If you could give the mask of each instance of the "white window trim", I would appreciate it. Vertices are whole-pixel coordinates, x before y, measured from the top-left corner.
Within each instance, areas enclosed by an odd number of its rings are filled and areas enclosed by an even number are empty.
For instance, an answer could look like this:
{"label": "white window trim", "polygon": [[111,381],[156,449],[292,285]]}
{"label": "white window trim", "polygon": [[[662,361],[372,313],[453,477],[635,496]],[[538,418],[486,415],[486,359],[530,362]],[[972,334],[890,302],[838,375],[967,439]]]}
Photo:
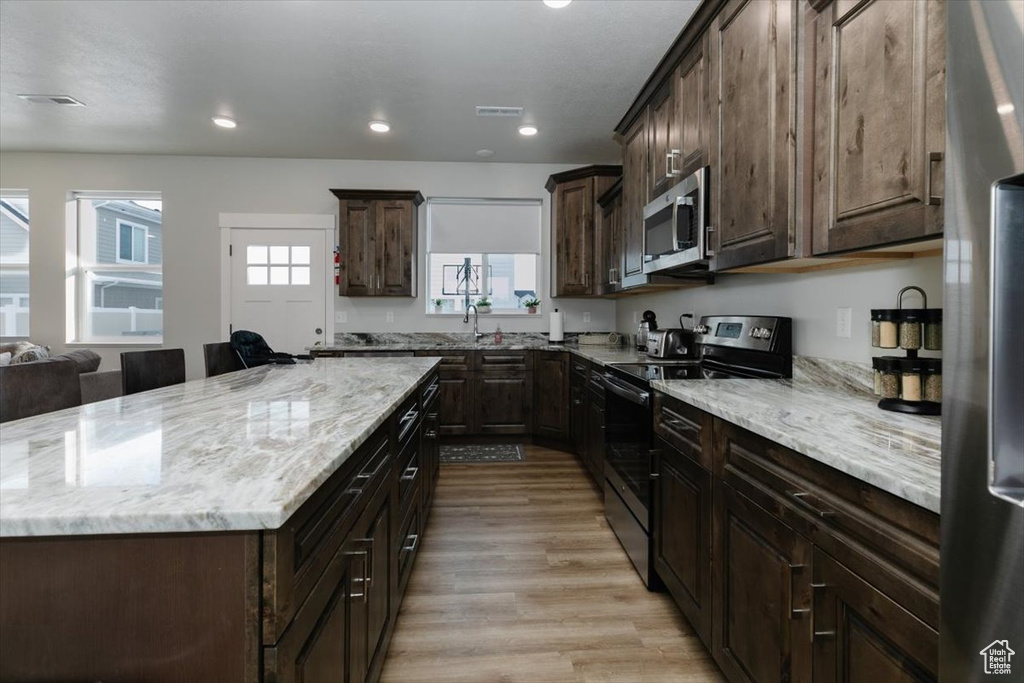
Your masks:
{"label": "white window trim", "polygon": [[[19,262],[11,261],[6,262],[0,261],[0,274],[4,271],[13,272],[27,272],[29,276],[29,290],[31,290],[31,223],[25,223],[15,216],[10,216],[14,221],[29,232],[30,239],[28,260]],[[0,189],[0,197],[14,199],[29,199],[29,194],[27,190],[16,190]],[[24,336],[12,335],[3,335],[0,339],[11,340],[29,339],[31,332],[31,309],[29,305],[29,334]],[[28,297],[31,303],[31,291],[22,294],[12,294],[15,308],[27,308],[19,305],[22,299]]]}
{"label": "white window trim", "polygon": [[[145,200],[162,201],[162,194],[158,192],[76,192],[70,194],[75,206],[74,214],[76,243],[75,250],[76,266],[74,278],[75,293],[74,336],[67,342],[67,346],[91,346],[155,347],[163,344],[164,336],[119,336],[115,337],[92,335],[89,315],[95,307],[90,304],[89,273],[97,271],[125,273],[140,272],[158,272],[162,274],[164,263],[153,264],[119,260],[120,221],[146,230],[146,256],[148,261],[148,227],[143,224],[118,218],[115,227],[115,263],[103,264],[87,261],[82,257],[83,245],[95,245],[95,234],[91,241],[83,240],[81,212],[84,200]],[[159,310],[163,318],[165,313],[164,308],[146,310]]]}
{"label": "white window trim", "polygon": [[[134,264],[149,264],[149,226],[124,219],[118,218],[115,221],[115,262],[119,263]],[[132,251],[134,254],[134,236],[136,227],[144,232],[144,261],[137,261],[133,259],[124,259],[120,256],[121,252],[121,228],[124,224],[132,228]]]}

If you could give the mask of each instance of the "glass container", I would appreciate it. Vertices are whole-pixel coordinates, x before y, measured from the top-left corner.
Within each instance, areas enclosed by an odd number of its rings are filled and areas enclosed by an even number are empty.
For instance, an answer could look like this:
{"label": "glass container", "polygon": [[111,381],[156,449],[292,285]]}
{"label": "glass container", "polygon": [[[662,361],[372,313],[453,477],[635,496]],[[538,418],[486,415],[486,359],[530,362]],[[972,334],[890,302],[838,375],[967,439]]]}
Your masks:
{"label": "glass container", "polygon": [[896,309],[882,309],[874,312],[879,315],[879,347],[890,349],[897,348],[898,344],[898,317],[899,311]]}
{"label": "glass container", "polygon": [[923,392],[923,400],[934,403],[941,403],[942,399],[942,382],[941,359],[923,359],[921,362],[922,370]]}
{"label": "glass container", "polygon": [[919,359],[905,359],[900,362],[900,375],[901,379],[900,386],[901,400],[908,402],[920,402],[922,399],[922,364]]}
{"label": "glass container", "polygon": [[922,344],[922,339],[923,321],[925,316],[923,309],[904,309],[900,312],[899,331],[899,347],[906,350],[917,350],[921,348]]}
{"label": "glass container", "polygon": [[924,349],[939,351],[942,350],[942,309],[928,309],[925,311],[924,326]]}
{"label": "glass container", "polygon": [[900,359],[883,358],[879,358],[879,368],[881,372],[881,379],[880,394],[882,398],[893,399],[898,399],[900,396],[900,369],[897,365]]}

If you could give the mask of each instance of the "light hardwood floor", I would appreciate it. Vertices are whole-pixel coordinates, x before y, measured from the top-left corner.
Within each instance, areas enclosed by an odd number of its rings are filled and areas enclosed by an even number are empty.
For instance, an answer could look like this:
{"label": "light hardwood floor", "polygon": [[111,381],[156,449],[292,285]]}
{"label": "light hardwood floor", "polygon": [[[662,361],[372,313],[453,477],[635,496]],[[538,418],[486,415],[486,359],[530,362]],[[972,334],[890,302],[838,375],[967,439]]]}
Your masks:
{"label": "light hardwood floor", "polygon": [[714,662],[667,594],[648,593],[603,517],[603,503],[573,455],[530,446],[524,463],[443,464],[433,510],[402,606],[381,680],[408,683],[516,681],[643,681],[714,682],[723,680]]}

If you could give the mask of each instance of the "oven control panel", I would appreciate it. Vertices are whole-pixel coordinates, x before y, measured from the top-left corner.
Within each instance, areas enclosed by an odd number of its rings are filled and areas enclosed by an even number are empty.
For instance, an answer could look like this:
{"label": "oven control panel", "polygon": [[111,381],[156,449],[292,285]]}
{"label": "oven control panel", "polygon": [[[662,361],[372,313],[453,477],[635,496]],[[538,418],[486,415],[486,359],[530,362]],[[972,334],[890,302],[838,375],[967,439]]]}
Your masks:
{"label": "oven control panel", "polygon": [[694,328],[694,332],[700,335],[700,343],[706,345],[714,345],[785,354],[791,353],[791,318],[768,316],[703,316]]}

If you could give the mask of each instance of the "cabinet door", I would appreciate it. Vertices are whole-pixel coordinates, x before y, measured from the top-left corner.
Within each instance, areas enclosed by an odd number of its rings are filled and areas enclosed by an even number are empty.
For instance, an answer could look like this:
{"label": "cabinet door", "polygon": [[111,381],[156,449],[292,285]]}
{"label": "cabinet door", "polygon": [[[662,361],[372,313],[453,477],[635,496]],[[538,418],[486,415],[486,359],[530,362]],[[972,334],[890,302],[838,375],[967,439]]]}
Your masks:
{"label": "cabinet door", "polygon": [[568,357],[567,353],[555,351],[537,351],[534,360],[535,377],[534,386],[534,427],[536,435],[559,440],[566,440],[569,436],[569,416]]}
{"label": "cabinet door", "polygon": [[395,296],[415,296],[416,275],[415,270],[416,232],[416,208],[413,201],[376,201],[378,246],[377,251],[378,295]]}
{"label": "cabinet door", "polygon": [[646,126],[646,114],[643,114],[624,137],[622,205],[623,209],[622,222],[624,270],[623,276],[638,274],[643,271],[644,257],[643,210],[648,198],[647,176],[648,162],[648,140]]}
{"label": "cabinet door", "polygon": [[572,445],[575,453],[589,470],[587,446],[587,429],[586,425],[587,409],[585,402],[585,388],[582,382],[577,381],[574,374],[570,391],[571,401],[570,418]]}
{"label": "cabinet door", "polygon": [[713,585],[713,656],[730,681],[747,683],[798,682],[810,680],[810,606],[811,544],[769,513],[724,483],[716,482],[714,500],[714,557],[718,562]]}
{"label": "cabinet door", "polygon": [[599,273],[597,273],[598,280],[606,284],[618,284],[621,278],[622,268],[622,248],[623,244],[622,225],[622,198],[621,192],[604,207],[602,213],[602,224],[603,258]]}
{"label": "cabinet door", "polygon": [[693,46],[684,58],[676,74],[676,140],[674,148],[678,150],[674,163],[678,178],[683,178],[700,168],[708,165],[709,147],[710,103],[708,58],[708,36],[706,32]]}
{"label": "cabinet door", "polygon": [[382,665],[385,654],[384,642],[392,612],[391,574],[393,567],[390,561],[392,510],[388,487],[384,486],[369,505],[354,529],[347,551],[364,563],[365,576],[355,576],[353,580],[356,586],[353,597],[352,612],[358,618],[352,622],[364,624],[363,633],[353,630],[352,647],[353,681],[363,681],[369,669],[378,669]]}
{"label": "cabinet door", "polygon": [[442,367],[440,374],[440,395],[439,422],[440,434],[445,435],[474,434],[474,403],[472,391],[472,373],[467,370],[452,370]]}
{"label": "cabinet door", "polygon": [[556,272],[556,296],[588,295],[593,293],[594,195],[594,179],[589,177],[562,183],[556,186],[553,207],[554,214],[552,224],[554,230],[557,265]]}
{"label": "cabinet door", "polygon": [[376,209],[377,201],[347,200],[340,203],[339,241],[341,251],[339,262],[339,295],[344,296],[367,296],[375,294],[377,289],[376,255],[377,251]]}
{"label": "cabinet door", "polygon": [[669,189],[675,182],[678,175],[673,169],[676,160],[674,152],[678,152],[676,98],[674,78],[670,78],[653,97],[650,103],[649,158],[649,197],[656,197]]}
{"label": "cabinet door", "polygon": [[714,123],[711,188],[712,268],[718,270],[779,260],[791,255],[795,232],[795,200],[796,28],[797,4],[794,0],[731,0],[711,24],[712,101],[717,104]]}
{"label": "cabinet door", "polygon": [[654,494],[654,527],[653,538],[656,570],[680,608],[705,644],[711,647],[712,601],[711,559],[712,475],[693,461],[664,442],[659,441],[656,453],[656,466],[657,478]]}
{"label": "cabinet door", "polygon": [[532,432],[533,373],[519,370],[495,370],[478,372],[475,376],[473,384],[477,411],[477,432],[483,434],[528,434]]}
{"label": "cabinet door", "polygon": [[943,227],[942,197],[944,172],[945,78],[945,3],[941,0],[871,0],[863,3],[833,2],[810,24],[814,47],[813,112],[813,249],[815,254],[863,248],[940,234]]}
{"label": "cabinet door", "polygon": [[851,571],[821,551],[815,549],[814,566],[815,585],[813,631],[814,683],[856,683],[868,681],[932,682],[938,680],[938,633],[919,620]]}

